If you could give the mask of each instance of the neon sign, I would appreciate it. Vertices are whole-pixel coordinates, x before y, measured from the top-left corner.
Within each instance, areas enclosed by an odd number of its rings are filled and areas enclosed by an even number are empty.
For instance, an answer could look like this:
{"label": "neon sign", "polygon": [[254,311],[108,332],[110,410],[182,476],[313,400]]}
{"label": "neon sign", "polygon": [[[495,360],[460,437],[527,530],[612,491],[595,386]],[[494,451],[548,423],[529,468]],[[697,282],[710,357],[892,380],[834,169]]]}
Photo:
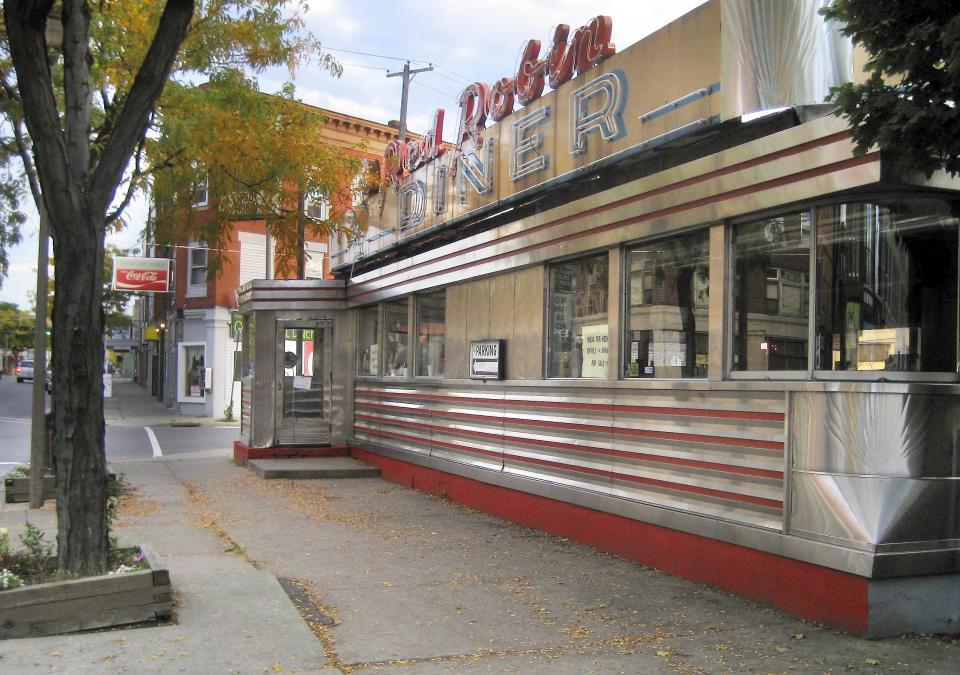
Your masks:
{"label": "neon sign", "polygon": [[615,46],[610,40],[612,32],[612,18],[600,15],[594,18],[585,26],[579,27],[569,41],[570,26],[562,23],[555,28],[551,47],[544,58],[540,59],[541,41],[534,39],[528,40],[524,45],[518,70],[514,78],[503,77],[491,86],[478,82],[469,85],[462,93],[459,100],[461,112],[455,142],[456,150],[459,154],[467,137],[478,145],[482,142],[481,134],[485,127],[487,117],[497,123],[514,111],[514,100],[525,106],[542,96],[546,81],[554,89],[598,64],[615,52]]}
{"label": "neon sign", "polygon": [[[513,122],[507,145],[502,151],[509,159],[509,179],[514,182],[525,180],[551,168],[551,157],[544,144],[544,129],[556,118],[549,105],[531,106],[542,95],[547,84],[554,89],[589,70],[616,51],[611,41],[612,21],[608,16],[597,16],[570,36],[570,26],[563,24],[554,29],[551,47],[541,59],[541,42],[533,39],[525,43],[517,72],[514,77],[504,77],[489,85],[476,81],[465,88],[459,97],[460,117],[451,160],[436,163],[430,187],[424,175],[404,182],[405,177],[444,153],[442,134],[444,110],[436,110],[430,131],[420,140],[390,141],[383,152],[388,181],[399,191],[399,223],[401,232],[419,226],[425,219],[428,209],[438,216],[447,212],[447,182],[455,178],[452,197],[460,205],[467,205],[469,189],[480,196],[493,192],[497,144],[493,138],[484,141],[487,118],[499,122],[515,111],[515,102],[530,107],[521,118]],[[576,157],[586,152],[589,137],[595,132],[604,141],[612,143],[627,132],[622,117],[626,96],[626,80],[622,71],[614,70],[597,76],[571,92],[569,99],[569,154]]]}

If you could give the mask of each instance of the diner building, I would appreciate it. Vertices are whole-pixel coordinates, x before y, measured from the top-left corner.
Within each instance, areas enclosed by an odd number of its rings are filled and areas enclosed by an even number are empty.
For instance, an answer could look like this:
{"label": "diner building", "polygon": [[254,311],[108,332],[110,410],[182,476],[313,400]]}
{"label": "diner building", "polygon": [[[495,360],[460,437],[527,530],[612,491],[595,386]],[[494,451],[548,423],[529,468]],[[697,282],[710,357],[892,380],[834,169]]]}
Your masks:
{"label": "diner building", "polygon": [[821,3],[759,3],[713,0],[634,45],[614,52],[605,16],[568,35],[571,47],[545,45],[539,69],[535,53],[512,82],[474,84],[463,93],[459,129],[445,152],[438,133],[411,145],[387,147],[384,166],[392,183],[366,205],[367,230],[330,244],[333,281],[252,281],[239,290],[244,323],[243,424],[237,458],[343,451],[377,465],[389,479],[871,637],[908,632],[957,632],[960,615],[960,397],[958,362],[960,182],[947,176],[900,175],[880,150],[856,154],[845,122],[822,103],[830,85],[862,77],[863,57],[815,12]]}

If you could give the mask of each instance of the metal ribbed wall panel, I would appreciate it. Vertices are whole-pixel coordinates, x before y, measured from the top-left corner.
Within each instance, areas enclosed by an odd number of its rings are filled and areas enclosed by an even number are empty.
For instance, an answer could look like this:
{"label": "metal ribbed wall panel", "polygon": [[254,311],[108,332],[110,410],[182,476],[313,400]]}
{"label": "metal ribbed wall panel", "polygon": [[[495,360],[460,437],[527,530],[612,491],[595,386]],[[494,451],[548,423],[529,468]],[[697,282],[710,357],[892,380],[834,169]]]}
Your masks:
{"label": "metal ribbed wall panel", "polygon": [[782,529],[785,397],[781,392],[667,391],[630,389],[563,389],[546,382],[542,387],[437,386],[411,387],[391,386],[381,381],[356,382],[354,440],[501,472],[529,479],[771,529]]}

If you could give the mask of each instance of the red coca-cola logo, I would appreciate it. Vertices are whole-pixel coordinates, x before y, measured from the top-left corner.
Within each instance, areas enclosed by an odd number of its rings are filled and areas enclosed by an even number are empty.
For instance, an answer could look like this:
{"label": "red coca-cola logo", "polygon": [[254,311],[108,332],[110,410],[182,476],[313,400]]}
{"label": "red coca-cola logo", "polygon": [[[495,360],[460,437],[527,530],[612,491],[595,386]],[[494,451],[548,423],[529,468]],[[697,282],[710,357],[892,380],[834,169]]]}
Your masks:
{"label": "red coca-cola logo", "polygon": [[117,272],[117,287],[126,290],[154,290],[165,291],[167,284],[167,274],[165,271],[149,270],[126,269],[119,269]]}

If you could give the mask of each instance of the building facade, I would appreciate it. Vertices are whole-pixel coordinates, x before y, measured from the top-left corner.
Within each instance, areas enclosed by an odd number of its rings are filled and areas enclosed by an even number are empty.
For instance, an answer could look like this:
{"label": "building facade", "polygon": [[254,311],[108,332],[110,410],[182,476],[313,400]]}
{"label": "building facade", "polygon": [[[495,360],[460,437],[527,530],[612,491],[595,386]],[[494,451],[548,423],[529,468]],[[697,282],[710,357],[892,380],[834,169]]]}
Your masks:
{"label": "building facade", "polygon": [[[253,279],[298,278],[298,265],[287,261],[290,272],[281,272],[280,256],[301,256],[301,251],[283,251],[269,234],[266,221],[256,220],[232,222],[221,254],[221,268],[215,272],[208,269],[212,250],[203,242],[195,241],[152,245],[151,255],[172,258],[172,290],[168,296],[150,296],[142,305],[145,341],[140,360],[141,383],[172,408],[185,416],[220,417],[239,416],[240,393],[239,374],[240,333],[232,319],[236,318],[239,287]],[[374,167],[386,144],[398,134],[395,128],[324,109],[323,140]],[[311,236],[308,231],[303,243],[302,279],[322,279],[330,276],[329,243],[327,236]],[[211,217],[216,204],[202,189],[193,205],[191,217],[201,223]],[[328,219],[330,203],[305,204],[312,217]]]}

